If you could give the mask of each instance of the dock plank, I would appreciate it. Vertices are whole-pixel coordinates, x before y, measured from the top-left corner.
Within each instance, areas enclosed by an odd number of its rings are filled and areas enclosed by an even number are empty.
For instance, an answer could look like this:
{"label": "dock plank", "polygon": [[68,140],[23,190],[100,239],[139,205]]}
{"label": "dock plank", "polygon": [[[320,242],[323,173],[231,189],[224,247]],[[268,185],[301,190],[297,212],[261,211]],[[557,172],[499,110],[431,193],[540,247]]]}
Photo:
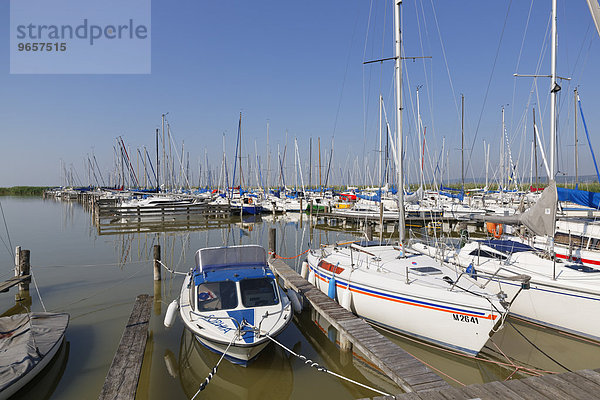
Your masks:
{"label": "dock plank", "polygon": [[150,319],[152,302],[152,297],[148,295],[139,295],[137,298],[107,375],[98,400],[134,400],[136,393],[145,349],[148,335],[148,328]]}
{"label": "dock plank", "polygon": [[506,385],[501,382],[495,381],[497,382],[491,382],[485,384],[487,390],[496,396],[496,398],[503,398],[511,400],[521,400],[524,398],[516,392],[511,389]]}
{"label": "dock plank", "polygon": [[[545,375],[539,378],[541,380],[545,382],[549,385],[555,385],[566,393],[570,394],[576,398],[592,398],[597,395],[600,388],[596,388],[590,389],[586,386],[575,384],[571,381],[567,381],[565,376],[563,374],[557,375],[549,374],[551,375]],[[592,383],[592,385],[596,385]]]}
{"label": "dock plank", "polygon": [[600,373],[590,369],[588,369],[584,370],[576,371],[575,373],[597,384],[598,385],[600,385]]}
{"label": "dock plank", "polygon": [[18,285],[19,283],[27,281],[31,279],[31,275],[24,275],[22,276],[15,276],[5,281],[0,283],[0,292],[4,292],[11,288],[12,287]]}
{"label": "dock plank", "polygon": [[535,400],[546,399],[549,397],[543,391],[541,392],[535,388],[531,386],[526,384],[521,380],[517,379],[506,381],[502,383],[514,392],[516,392],[525,399],[530,400]]}
{"label": "dock plank", "polygon": [[550,385],[538,377],[528,378],[520,380],[527,385],[535,389],[539,392],[545,395],[544,398],[548,398],[550,394],[554,398],[559,398],[557,399],[565,398],[569,398],[568,393],[563,391],[559,388],[553,385]]}

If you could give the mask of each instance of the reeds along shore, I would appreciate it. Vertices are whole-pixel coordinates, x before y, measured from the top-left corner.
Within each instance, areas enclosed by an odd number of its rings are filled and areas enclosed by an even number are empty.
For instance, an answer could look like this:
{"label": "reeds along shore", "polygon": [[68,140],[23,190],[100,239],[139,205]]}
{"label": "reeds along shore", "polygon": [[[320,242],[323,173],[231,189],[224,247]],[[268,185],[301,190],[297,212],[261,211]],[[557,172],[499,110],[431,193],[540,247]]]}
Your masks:
{"label": "reeds along shore", "polygon": [[12,187],[0,187],[0,196],[42,196],[46,190],[50,189],[50,187],[26,186],[16,186]]}

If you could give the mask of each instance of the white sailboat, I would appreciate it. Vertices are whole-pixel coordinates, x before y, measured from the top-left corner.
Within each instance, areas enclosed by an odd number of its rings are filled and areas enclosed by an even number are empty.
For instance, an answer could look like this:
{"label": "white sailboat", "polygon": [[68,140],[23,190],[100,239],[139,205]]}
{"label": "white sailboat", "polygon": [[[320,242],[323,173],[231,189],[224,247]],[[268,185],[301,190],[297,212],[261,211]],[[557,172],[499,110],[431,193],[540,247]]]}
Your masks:
{"label": "white sailboat", "polygon": [[307,257],[309,281],[357,315],[375,324],[430,342],[468,354],[477,354],[495,331],[500,328],[508,312],[509,304],[502,293],[495,293],[480,287],[468,274],[459,272],[453,267],[432,257],[413,250],[405,241],[405,224],[403,187],[402,154],[401,49],[400,12],[401,0],[394,0],[395,16],[395,53],[396,105],[398,180],[399,184],[398,197],[400,245],[396,246],[370,242],[354,243],[346,247],[334,245],[311,251]]}
{"label": "white sailboat", "polygon": [[523,274],[529,275],[531,288],[516,299],[511,308],[511,314],[550,327],[600,341],[600,320],[595,317],[600,311],[600,269],[588,267],[573,259],[563,258],[555,252],[554,240],[558,199],[554,169],[556,113],[556,93],[561,87],[557,85],[556,64],[556,0],[552,0],[552,28],[551,85],[551,131],[550,160],[548,170],[550,183],[534,206],[522,215],[518,219],[539,237],[544,237],[546,243],[542,251],[513,240],[473,241],[448,258],[462,267],[476,270],[479,277],[483,278],[482,274],[502,285],[510,296],[517,286],[509,278]]}

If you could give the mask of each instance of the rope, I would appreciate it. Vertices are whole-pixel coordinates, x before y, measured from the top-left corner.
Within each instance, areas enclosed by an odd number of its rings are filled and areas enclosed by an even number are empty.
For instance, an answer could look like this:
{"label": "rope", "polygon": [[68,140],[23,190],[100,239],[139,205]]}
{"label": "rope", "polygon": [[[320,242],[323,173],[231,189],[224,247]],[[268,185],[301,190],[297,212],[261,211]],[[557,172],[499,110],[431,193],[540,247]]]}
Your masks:
{"label": "rope", "polygon": [[401,337],[406,340],[421,344],[421,345],[432,348],[449,353],[450,354],[479,361],[484,362],[495,364],[499,366],[510,367],[515,367],[519,369],[523,372],[527,373],[531,375],[538,375],[541,373],[554,374],[555,372],[551,371],[543,370],[521,366],[516,366],[511,363],[507,363],[491,360],[485,358],[474,356],[469,355],[448,349],[441,347],[406,336],[402,335],[397,332],[378,326],[376,327],[382,330],[393,335]]}
{"label": "rope", "polygon": [[522,333],[509,321],[509,323],[514,330],[521,336],[530,344],[541,353],[551,360],[552,361],[569,372],[573,372],[571,370],[549,355],[536,345],[530,340]]}
{"label": "rope", "polygon": [[[48,265],[42,267],[49,268],[72,267],[90,267],[111,266],[123,266],[127,264],[145,263],[149,261],[153,261],[150,259],[145,259],[147,260],[132,261],[125,263],[120,263],[122,262],[117,263],[95,264],[89,264],[67,265]],[[32,267],[36,267],[37,268],[42,266],[36,266],[32,265]]]}
{"label": "rope", "polygon": [[153,261],[157,262],[163,266],[168,271],[174,274],[183,275],[187,275],[187,273],[176,271],[175,271],[171,269],[160,260],[156,260],[156,259]]}
{"label": "rope", "polygon": [[37,293],[44,312],[47,312],[46,308],[43,302],[41,295],[39,291],[38,285],[37,285],[35,277],[32,270],[30,270],[30,274],[32,278],[33,283]]}
{"label": "rope", "polygon": [[276,340],[267,333],[261,333],[273,342],[278,345],[291,354],[299,358],[304,361],[304,364],[306,364],[320,372],[325,372],[330,374],[338,378],[357,385],[375,392],[384,396],[391,396],[390,394],[386,393],[374,388],[348,378],[331,371],[315,362],[309,359],[305,356],[296,353],[281,343]]}
{"label": "rope", "polygon": [[274,258],[285,259],[293,259],[297,258],[306,253],[311,249],[309,248],[297,255],[292,257],[283,257],[278,255],[274,253],[272,253],[272,254]]}
{"label": "rope", "polygon": [[217,372],[218,367],[222,360],[224,359],[225,355],[233,343],[238,337],[240,333],[241,325],[236,331],[236,332],[232,339],[216,364],[209,373],[202,384],[200,386],[198,390],[194,395],[191,400],[194,400],[199,393],[204,390],[213,377]]}
{"label": "rope", "polygon": [[8,247],[2,238],[1,236],[0,238],[7,249],[8,253],[13,257],[13,253],[11,249],[13,248],[11,243],[10,236],[4,212],[2,205],[2,203],[0,200],[0,209],[4,223],[5,231],[6,229],[7,239],[9,243]]}
{"label": "rope", "polygon": [[145,270],[144,268],[140,268],[140,269],[124,279],[119,281],[115,284],[107,287],[95,293],[91,294],[91,295],[67,304],[59,308],[53,309],[56,310],[62,309],[64,310],[65,308],[82,301],[89,300],[89,299],[107,291],[122,284],[128,280],[128,279],[132,278],[136,275]]}

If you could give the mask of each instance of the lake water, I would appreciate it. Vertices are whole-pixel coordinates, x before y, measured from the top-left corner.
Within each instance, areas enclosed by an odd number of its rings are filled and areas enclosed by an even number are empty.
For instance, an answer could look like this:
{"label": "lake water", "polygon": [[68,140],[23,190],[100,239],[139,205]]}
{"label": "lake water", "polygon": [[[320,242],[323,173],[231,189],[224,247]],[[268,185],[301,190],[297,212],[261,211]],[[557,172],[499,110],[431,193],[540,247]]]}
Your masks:
{"label": "lake water", "polygon": [[[115,233],[98,230],[89,213],[79,203],[31,198],[2,197],[1,202],[8,230],[0,224],[0,279],[4,280],[13,275],[14,245],[31,251],[31,265],[35,283],[30,286],[30,296],[16,302],[17,287],[0,294],[0,312],[7,314],[26,310],[68,312],[71,318],[63,348],[52,364],[18,397],[24,399],[92,399],[98,396],[137,295],[146,293],[155,296],[148,341],[137,399],[190,399],[219,359],[196,342],[178,318],[169,330],[162,325],[168,303],[178,296],[184,277],[162,271],[163,280],[156,285],[153,280],[152,245],[161,244],[163,263],[178,271],[187,272],[192,265],[195,251],[201,247],[240,244],[259,244],[267,247],[269,228],[277,228],[278,254],[293,257],[311,246],[355,238],[349,233],[312,226],[298,215],[259,218],[254,220],[232,220],[218,227],[206,229],[199,226],[181,231]],[[600,367],[600,348],[595,344],[510,319],[509,324],[488,343],[486,354],[493,362],[459,356],[391,334],[385,333],[407,351],[443,373],[446,380],[454,385],[477,383],[526,376],[534,370],[563,372],[565,367],[572,370]],[[197,398],[208,399],[290,399],[321,398],[352,399],[375,396],[374,392],[346,382],[310,367],[278,347],[271,345],[246,369],[224,361],[208,386]],[[338,351],[335,331],[312,311],[303,311],[278,338],[284,345],[335,372],[388,393],[400,392],[387,378],[378,372],[358,354],[352,357]],[[287,262],[299,270],[301,257]],[[514,364],[531,369],[516,374]]]}

